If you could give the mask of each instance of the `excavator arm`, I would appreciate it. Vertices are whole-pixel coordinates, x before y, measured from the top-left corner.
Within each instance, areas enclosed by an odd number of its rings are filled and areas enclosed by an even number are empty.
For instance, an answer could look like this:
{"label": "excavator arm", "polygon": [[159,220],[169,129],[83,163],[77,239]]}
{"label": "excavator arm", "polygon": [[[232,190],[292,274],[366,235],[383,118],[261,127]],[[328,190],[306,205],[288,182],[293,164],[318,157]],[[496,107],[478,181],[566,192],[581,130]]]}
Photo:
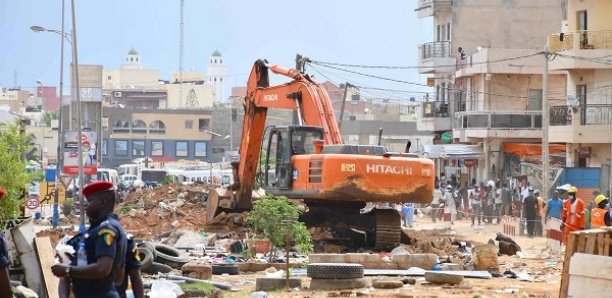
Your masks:
{"label": "excavator arm", "polygon": [[[326,91],[307,76],[302,75],[298,70],[288,69],[275,65],[269,66],[265,60],[257,60],[252,68],[247,85],[247,95],[244,102],[244,116],[241,141],[239,150],[240,160],[235,166],[234,184],[233,188],[236,192],[236,208],[248,210],[252,207],[251,198],[256,175],[258,158],[261,150],[262,139],[264,134],[266,117],[268,108],[297,110],[298,117],[301,125],[317,126],[323,128],[325,144],[342,144],[343,140],[334,115],[332,104]],[[269,70],[276,74],[282,75],[294,79],[290,83],[269,87]]]}

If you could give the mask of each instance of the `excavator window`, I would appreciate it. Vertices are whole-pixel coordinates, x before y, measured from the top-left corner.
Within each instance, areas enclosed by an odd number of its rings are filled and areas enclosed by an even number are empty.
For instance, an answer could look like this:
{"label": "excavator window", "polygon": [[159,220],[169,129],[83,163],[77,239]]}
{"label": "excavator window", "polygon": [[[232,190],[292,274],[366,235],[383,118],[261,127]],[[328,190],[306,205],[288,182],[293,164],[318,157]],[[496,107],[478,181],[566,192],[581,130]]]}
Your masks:
{"label": "excavator window", "polygon": [[310,154],[315,154],[314,140],[321,139],[322,137],[320,131],[314,131],[294,130],[292,134],[292,149],[293,155]]}

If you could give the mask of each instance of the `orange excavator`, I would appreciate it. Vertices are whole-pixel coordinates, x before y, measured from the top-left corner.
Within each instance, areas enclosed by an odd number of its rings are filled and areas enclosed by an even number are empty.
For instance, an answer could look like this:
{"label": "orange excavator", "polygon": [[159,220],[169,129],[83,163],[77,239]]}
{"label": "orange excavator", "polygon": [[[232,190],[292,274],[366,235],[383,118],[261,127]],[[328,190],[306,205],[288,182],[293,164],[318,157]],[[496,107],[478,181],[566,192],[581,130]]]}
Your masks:
{"label": "orange excavator", "polygon": [[[401,233],[401,218],[393,203],[428,203],[432,201],[434,185],[434,163],[429,159],[409,157],[405,154],[390,154],[380,146],[354,145],[344,144],[329,97],[325,89],[306,74],[296,69],[287,69],[277,65],[270,65],[264,60],[256,60],[250,74],[244,104],[244,116],[238,162],[233,163],[234,184],[227,188],[214,191],[209,196],[207,210],[209,224],[220,213],[248,211],[252,209],[253,189],[258,175],[267,194],[286,196],[290,199],[299,199],[307,206],[307,210],[300,218],[307,226],[331,227],[339,238],[352,239],[362,238],[364,244],[382,250],[393,248],[399,244]],[[296,110],[298,125],[265,127],[267,111],[271,108]],[[269,71],[290,78],[290,82],[274,86],[269,84]],[[308,60],[298,55],[298,66]]]}

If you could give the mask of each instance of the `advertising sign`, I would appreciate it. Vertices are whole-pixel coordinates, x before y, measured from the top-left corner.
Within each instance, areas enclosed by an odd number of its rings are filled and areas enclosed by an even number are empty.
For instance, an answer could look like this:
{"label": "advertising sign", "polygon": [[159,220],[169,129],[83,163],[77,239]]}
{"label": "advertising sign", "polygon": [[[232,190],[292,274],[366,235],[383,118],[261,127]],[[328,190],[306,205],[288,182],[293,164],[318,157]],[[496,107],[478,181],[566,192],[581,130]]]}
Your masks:
{"label": "advertising sign", "polygon": [[78,170],[79,158],[83,159],[83,170],[85,175],[95,175],[97,171],[97,157],[96,153],[97,141],[97,136],[96,132],[82,132],[81,136],[82,144],[82,152],[78,153],[78,132],[70,131],[66,131],[64,137],[64,173],[70,175],[78,175]]}

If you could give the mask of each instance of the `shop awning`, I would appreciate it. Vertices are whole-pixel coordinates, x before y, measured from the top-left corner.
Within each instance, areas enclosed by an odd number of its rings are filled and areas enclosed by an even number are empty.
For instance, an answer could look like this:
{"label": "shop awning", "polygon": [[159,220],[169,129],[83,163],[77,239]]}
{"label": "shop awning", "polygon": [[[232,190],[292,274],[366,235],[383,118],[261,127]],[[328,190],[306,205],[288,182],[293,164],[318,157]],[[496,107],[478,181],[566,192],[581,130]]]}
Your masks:
{"label": "shop awning", "polygon": [[[530,156],[542,156],[542,144],[536,143],[504,143],[503,146],[504,153],[510,154],[512,153],[517,155],[521,157]],[[549,144],[549,154],[557,156],[563,156],[566,151],[566,144]]]}
{"label": "shop awning", "polygon": [[439,158],[446,159],[484,159],[484,155],[482,145],[475,145],[453,144],[446,144],[442,145],[423,145],[423,151],[422,156],[433,159]]}

